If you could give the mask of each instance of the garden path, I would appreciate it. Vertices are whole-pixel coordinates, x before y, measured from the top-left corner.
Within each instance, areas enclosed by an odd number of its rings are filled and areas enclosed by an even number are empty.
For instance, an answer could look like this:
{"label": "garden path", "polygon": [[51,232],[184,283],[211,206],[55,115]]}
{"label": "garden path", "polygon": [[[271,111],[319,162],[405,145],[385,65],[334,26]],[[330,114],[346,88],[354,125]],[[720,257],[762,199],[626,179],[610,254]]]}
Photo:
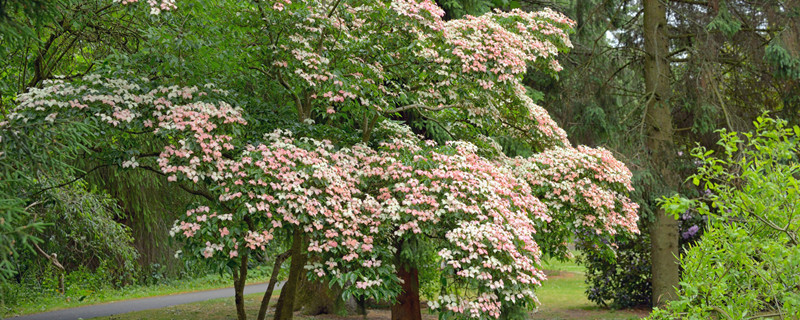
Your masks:
{"label": "garden path", "polygon": [[[145,310],[162,308],[177,305],[214,299],[230,297],[234,296],[234,288],[227,288],[163,296],[136,299],[72,308],[8,318],[8,320],[67,320],[86,319],[113,315]],[[243,294],[260,293],[266,292],[267,283],[247,285]],[[283,282],[279,282],[276,286],[276,290],[283,286]]]}

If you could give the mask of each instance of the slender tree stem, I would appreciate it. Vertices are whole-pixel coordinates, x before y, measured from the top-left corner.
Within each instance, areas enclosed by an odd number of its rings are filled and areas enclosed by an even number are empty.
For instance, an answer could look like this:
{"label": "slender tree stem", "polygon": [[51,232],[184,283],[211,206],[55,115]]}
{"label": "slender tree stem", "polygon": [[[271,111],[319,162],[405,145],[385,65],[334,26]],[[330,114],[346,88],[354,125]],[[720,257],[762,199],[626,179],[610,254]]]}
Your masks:
{"label": "slender tree stem", "polygon": [[267,309],[272,296],[277,279],[278,274],[282,265],[288,257],[292,254],[292,250],[290,250],[276,256],[275,261],[272,272],[269,282],[268,287],[262,300],[258,315],[258,320],[264,320],[266,317]]}

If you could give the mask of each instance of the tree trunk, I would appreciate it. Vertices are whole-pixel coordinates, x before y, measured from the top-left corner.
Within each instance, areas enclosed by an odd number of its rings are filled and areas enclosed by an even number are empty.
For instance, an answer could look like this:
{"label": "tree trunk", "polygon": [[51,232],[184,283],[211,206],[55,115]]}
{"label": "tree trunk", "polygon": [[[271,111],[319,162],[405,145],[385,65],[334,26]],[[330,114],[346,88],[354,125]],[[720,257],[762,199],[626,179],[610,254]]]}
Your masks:
{"label": "tree trunk", "polygon": [[304,267],[306,263],[307,257],[306,251],[308,246],[307,239],[301,235],[302,230],[296,229],[293,234],[291,253],[291,258],[290,271],[286,282],[279,297],[274,318],[276,320],[290,320],[293,316],[296,293],[299,279],[301,274],[305,271]]}
{"label": "tree trunk", "polygon": [[[651,167],[660,178],[667,191],[673,191],[677,189],[680,180],[672,167],[676,155],[673,143],[673,122],[669,100],[671,91],[671,73],[668,59],[669,49],[668,26],[666,16],[665,2],[658,0],[644,0],[644,35],[646,56],[644,73],[647,96],[645,121],[646,131],[646,146]],[[652,301],[654,306],[660,306],[676,297],[675,288],[679,286],[678,244],[678,222],[665,214],[663,210],[658,210],[651,231],[652,286],[653,290]]]}
{"label": "tree trunk", "polygon": [[335,314],[346,313],[344,302],[341,297],[342,291],[338,288],[331,288],[328,281],[312,281],[305,276],[307,275],[301,275],[298,285],[295,310],[299,310],[301,306],[304,315]]}
{"label": "tree trunk", "polygon": [[283,253],[276,256],[274,265],[268,285],[262,300],[257,318],[259,320],[264,320],[266,317],[267,310],[271,299],[280,269],[283,263],[290,255],[292,251],[288,251]]}
{"label": "tree trunk", "polygon": [[246,320],[247,317],[244,306],[243,293],[246,281],[247,275],[247,271],[248,253],[244,249],[241,258],[241,264],[238,270],[236,269],[233,270],[234,285],[235,295],[235,303],[237,312],[237,316],[238,320]]}
{"label": "tree trunk", "polygon": [[[342,299],[343,289],[337,285],[331,286],[329,281],[314,281],[308,278],[306,272],[300,276],[297,287],[297,294],[295,304],[295,311],[302,310],[302,314],[311,316],[323,314],[352,315],[366,315],[365,311],[355,298],[351,297],[347,300]],[[307,263],[324,262],[310,254],[307,259]]]}
{"label": "tree trunk", "polygon": [[398,295],[396,303],[391,306],[391,320],[421,320],[421,308],[419,290],[419,285],[418,270],[414,267],[404,262],[400,256],[401,250],[400,246],[396,252],[396,257],[395,264],[397,268],[398,277],[403,281],[402,288],[402,292]]}
{"label": "tree trunk", "polygon": [[408,266],[400,266],[398,269],[398,275],[404,282],[402,286],[402,291],[397,298],[397,302],[391,307],[391,320],[421,320],[421,309],[419,291],[418,269]]}

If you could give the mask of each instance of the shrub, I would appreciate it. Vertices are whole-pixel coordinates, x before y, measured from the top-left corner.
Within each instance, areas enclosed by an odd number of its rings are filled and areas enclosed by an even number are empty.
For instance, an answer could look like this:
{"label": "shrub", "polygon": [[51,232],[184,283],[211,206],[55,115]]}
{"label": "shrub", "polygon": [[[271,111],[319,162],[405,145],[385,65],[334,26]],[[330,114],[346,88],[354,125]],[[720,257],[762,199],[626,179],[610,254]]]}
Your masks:
{"label": "shrub", "polygon": [[650,239],[646,223],[640,223],[641,233],[635,237],[628,236],[620,237],[611,241],[607,240],[607,244],[615,246],[615,251],[608,247],[603,248],[584,242],[578,242],[577,247],[583,253],[580,257],[580,261],[586,268],[587,299],[600,305],[615,308],[625,308],[650,304],[652,289],[651,283],[650,252]]}
{"label": "shrub", "polygon": [[759,117],[755,124],[755,133],[741,133],[721,131],[719,144],[723,152],[720,156],[712,156],[713,152],[698,147],[691,153],[704,164],[691,178],[693,183],[708,190],[700,199],[689,199],[678,196],[664,199],[663,208],[677,217],[688,210],[708,217],[708,224],[702,238],[681,256],[683,271],[679,299],[671,303],[663,310],[657,310],[651,315],[651,319],[668,319],[672,318],[705,319],[716,317],[734,319],[770,317],[800,317],[800,255],[797,232],[800,227],[800,207],[796,206],[798,199],[800,168],[798,164],[798,151],[800,130],[797,126],[788,129],[785,121]]}

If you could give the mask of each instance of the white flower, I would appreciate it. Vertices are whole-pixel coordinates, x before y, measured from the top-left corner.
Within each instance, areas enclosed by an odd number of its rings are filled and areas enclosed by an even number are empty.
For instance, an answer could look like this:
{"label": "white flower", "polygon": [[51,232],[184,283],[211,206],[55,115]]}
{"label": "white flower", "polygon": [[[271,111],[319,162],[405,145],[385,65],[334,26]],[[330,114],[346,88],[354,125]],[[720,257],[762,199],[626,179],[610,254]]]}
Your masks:
{"label": "white flower", "polygon": [[45,119],[48,122],[53,123],[55,121],[56,117],[59,114],[56,112],[48,115]]}
{"label": "white flower", "polygon": [[129,168],[127,167],[134,168],[135,168],[139,166],[139,164],[136,160],[135,157],[132,157],[131,159],[122,163],[122,167],[125,168]]}

